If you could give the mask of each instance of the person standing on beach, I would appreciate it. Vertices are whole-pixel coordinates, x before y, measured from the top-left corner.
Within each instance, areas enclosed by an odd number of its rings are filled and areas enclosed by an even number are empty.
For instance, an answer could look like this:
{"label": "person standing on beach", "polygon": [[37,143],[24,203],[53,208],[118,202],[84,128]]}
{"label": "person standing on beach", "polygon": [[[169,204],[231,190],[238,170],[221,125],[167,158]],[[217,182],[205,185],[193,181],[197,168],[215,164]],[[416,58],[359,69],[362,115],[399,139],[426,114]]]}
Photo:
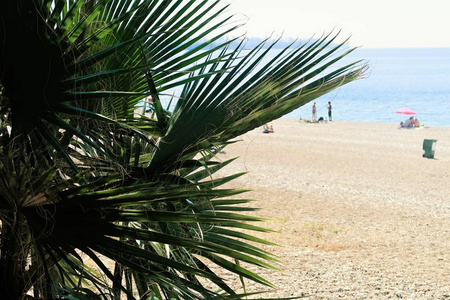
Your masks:
{"label": "person standing on beach", "polygon": [[329,100],[327,107],[328,111],[328,115],[329,121],[332,121],[332,106],[330,101]]}
{"label": "person standing on beach", "polygon": [[312,107],[312,122],[316,122],[316,103],[315,101]]}

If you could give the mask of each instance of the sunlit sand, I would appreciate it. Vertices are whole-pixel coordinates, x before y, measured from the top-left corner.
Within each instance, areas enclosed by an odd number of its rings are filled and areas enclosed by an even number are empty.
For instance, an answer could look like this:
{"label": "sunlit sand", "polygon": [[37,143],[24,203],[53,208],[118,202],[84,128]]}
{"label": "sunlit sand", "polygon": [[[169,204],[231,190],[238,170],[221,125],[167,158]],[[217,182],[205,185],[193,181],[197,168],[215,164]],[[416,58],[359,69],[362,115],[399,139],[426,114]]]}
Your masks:
{"label": "sunlit sand", "polygon": [[[273,122],[275,133],[263,134],[261,127],[241,137],[239,142],[227,147],[219,157],[223,159],[240,156],[238,160],[227,167],[223,173],[250,172],[227,186],[235,188],[253,188],[245,197],[259,199],[255,205],[262,209],[254,214],[271,219],[263,225],[279,232],[260,235],[285,247],[266,247],[284,260],[283,273],[263,272],[264,276],[280,287],[272,296],[291,296],[303,293],[312,295],[311,299],[335,299],[341,297],[353,299],[374,298],[390,299],[400,297],[411,299],[440,298],[450,295],[450,128],[398,129],[398,124],[381,124],[350,122],[333,122],[312,124],[294,119],[280,119]],[[435,159],[422,158],[423,139],[437,139]],[[250,284],[250,290],[255,290],[255,286]]]}

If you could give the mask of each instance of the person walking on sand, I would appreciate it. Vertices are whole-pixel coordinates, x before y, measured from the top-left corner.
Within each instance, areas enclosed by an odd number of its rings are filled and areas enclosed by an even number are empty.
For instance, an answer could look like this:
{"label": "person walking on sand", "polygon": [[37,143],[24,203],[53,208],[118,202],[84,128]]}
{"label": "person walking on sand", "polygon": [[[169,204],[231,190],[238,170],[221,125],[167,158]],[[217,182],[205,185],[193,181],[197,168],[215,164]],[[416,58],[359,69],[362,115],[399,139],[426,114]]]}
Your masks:
{"label": "person walking on sand", "polygon": [[315,101],[312,107],[312,122],[316,122],[316,103]]}
{"label": "person walking on sand", "polygon": [[327,106],[328,112],[328,117],[329,121],[332,121],[332,106],[330,101],[329,101]]}

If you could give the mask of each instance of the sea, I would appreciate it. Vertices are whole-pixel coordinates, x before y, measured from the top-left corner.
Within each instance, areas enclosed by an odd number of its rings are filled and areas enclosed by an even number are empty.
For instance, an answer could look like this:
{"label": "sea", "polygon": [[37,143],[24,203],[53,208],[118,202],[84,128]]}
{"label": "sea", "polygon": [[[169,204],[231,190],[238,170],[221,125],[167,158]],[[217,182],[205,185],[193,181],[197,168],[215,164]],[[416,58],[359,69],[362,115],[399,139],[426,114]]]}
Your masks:
{"label": "sea", "polygon": [[[421,123],[430,126],[439,126],[450,127],[450,48],[358,48],[335,64],[333,68],[341,67],[359,60],[364,60],[369,66],[368,72],[363,78],[340,87],[284,116],[288,118],[310,119],[313,101],[317,102],[317,118],[322,117],[327,120],[327,102],[331,101],[333,109],[333,121],[352,121],[399,124],[401,121],[405,121],[409,116],[395,113],[399,108],[408,108],[417,112],[416,117]],[[263,61],[268,62],[281,50],[273,49]],[[169,104],[169,109],[173,109],[175,103],[165,98],[163,105]]]}
{"label": "sea", "polygon": [[[369,70],[364,79],[357,80],[341,87],[315,100],[317,109],[316,116],[327,118],[326,103],[331,100],[333,111],[333,120],[387,123],[399,123],[409,117],[395,113],[400,108],[409,108],[417,112],[416,118],[423,124],[430,126],[441,126],[450,127],[450,48],[410,48],[370,49],[358,48],[341,62],[342,66],[347,62],[363,59],[369,64]],[[284,116],[289,118],[310,119],[311,115],[312,102]]]}

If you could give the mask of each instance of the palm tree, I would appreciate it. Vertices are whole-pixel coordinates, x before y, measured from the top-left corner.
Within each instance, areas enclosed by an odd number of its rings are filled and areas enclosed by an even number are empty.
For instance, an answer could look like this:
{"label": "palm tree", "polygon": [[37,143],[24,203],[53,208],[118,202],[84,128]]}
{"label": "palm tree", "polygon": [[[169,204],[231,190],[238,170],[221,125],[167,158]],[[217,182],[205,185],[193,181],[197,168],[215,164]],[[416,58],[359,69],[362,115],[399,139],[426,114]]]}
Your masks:
{"label": "palm tree", "polygon": [[[243,174],[223,178],[211,175],[232,162],[214,159],[217,152],[234,138],[267,122],[279,117],[340,86],[360,78],[367,67],[359,62],[335,68],[335,63],[352,51],[329,35],[297,47],[289,47],[269,56],[276,42],[264,41],[252,50],[245,50],[244,38],[225,39],[237,28],[218,1],[96,0],[6,0],[0,2],[0,261],[0,294],[9,299],[120,299],[123,295],[129,299],[216,299],[245,297],[213,270],[225,269],[240,277],[272,288],[272,284],[243,265],[248,264],[274,269],[275,256],[254,245],[271,243],[252,236],[251,231],[268,231],[254,224],[261,219],[242,212],[252,209],[239,205],[249,201],[236,196],[246,191],[221,188],[223,184]],[[136,107],[149,97],[152,117],[135,113]]]}

